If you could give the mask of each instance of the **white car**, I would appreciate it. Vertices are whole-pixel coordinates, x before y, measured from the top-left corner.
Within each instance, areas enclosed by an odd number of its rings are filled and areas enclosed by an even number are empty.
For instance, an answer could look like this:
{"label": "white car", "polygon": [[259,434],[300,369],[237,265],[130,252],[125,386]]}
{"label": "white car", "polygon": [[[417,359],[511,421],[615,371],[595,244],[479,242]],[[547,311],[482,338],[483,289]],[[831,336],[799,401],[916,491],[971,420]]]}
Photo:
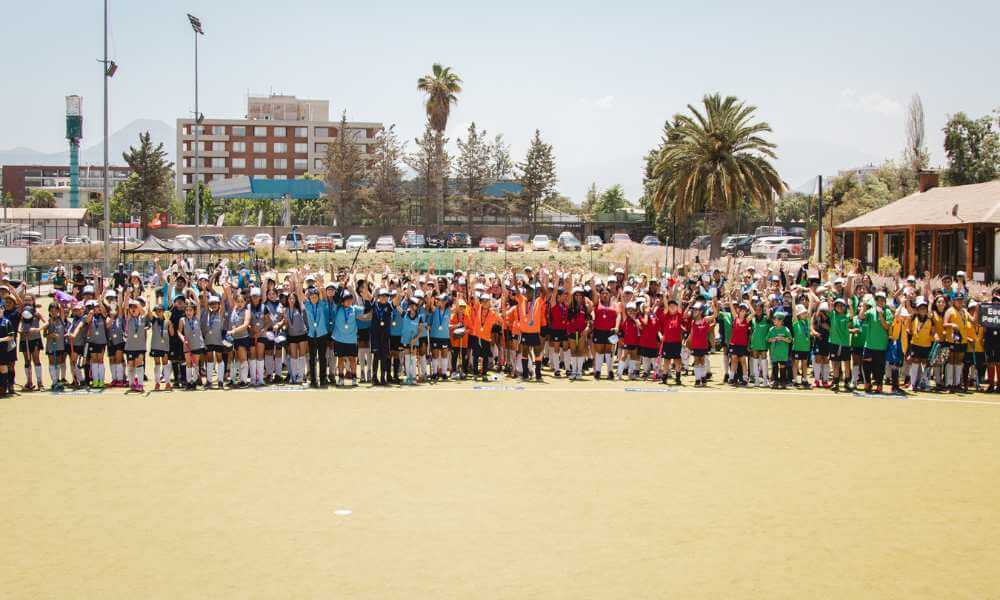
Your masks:
{"label": "white car", "polygon": [[376,252],[394,252],[396,248],[396,244],[394,238],[388,235],[379,237],[376,242],[375,247]]}
{"label": "white car", "polygon": [[360,248],[366,250],[368,249],[369,243],[367,236],[356,234],[348,237],[345,246],[346,250],[356,250]]}
{"label": "white car", "polygon": [[751,255],[756,258],[766,258],[774,260],[784,260],[803,257],[804,239],[800,237],[786,236],[769,237],[757,238],[751,246]]}
{"label": "white car", "polygon": [[630,236],[626,233],[614,233],[611,239],[611,243],[615,244],[627,242],[631,242]]}
{"label": "white car", "polygon": [[193,242],[194,240],[193,236],[186,234],[179,234],[174,237],[174,242],[182,242],[186,243],[189,242]]}
{"label": "white car", "polygon": [[259,233],[255,234],[252,240],[252,245],[256,247],[257,246],[266,247],[272,245],[272,241],[273,239],[270,234],[266,233]]}
{"label": "white car", "polygon": [[[62,238],[62,245],[88,245],[91,243],[90,239],[86,236],[67,235]],[[122,240],[116,243],[123,243],[124,240]],[[114,242],[113,238],[111,241]]]}
{"label": "white car", "polygon": [[531,246],[533,251],[545,251],[549,250],[550,242],[549,236],[542,234],[538,234],[533,237],[531,241]]}

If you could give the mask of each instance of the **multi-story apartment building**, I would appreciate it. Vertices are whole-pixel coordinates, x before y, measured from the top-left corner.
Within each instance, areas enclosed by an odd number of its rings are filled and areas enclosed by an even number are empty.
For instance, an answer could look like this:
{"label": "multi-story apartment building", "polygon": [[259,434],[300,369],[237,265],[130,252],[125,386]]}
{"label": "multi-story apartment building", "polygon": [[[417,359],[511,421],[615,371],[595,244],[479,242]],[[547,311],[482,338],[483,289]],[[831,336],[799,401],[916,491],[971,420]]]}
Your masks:
{"label": "multi-story apartment building", "polygon": [[[2,169],[2,193],[11,195],[16,205],[22,205],[31,189],[49,190],[55,196],[57,208],[70,208],[70,167],[49,165],[4,165]],[[104,175],[103,166],[90,166],[80,165],[79,173],[80,208],[84,207],[88,200],[101,198],[103,193]],[[111,177],[109,188],[113,191],[118,184],[126,179],[132,171],[129,166],[109,166]]]}
{"label": "multi-story apartment building", "polygon": [[177,151],[176,170],[178,195],[185,195],[199,179],[205,183],[242,175],[271,179],[293,179],[308,173],[322,175],[325,171],[325,160],[328,146],[338,141],[340,135],[347,135],[352,142],[360,146],[365,155],[370,154],[370,148],[383,125],[376,122],[347,122],[346,132],[341,132],[341,122],[329,120],[329,102],[325,100],[305,100],[290,96],[273,95],[265,97],[249,97],[246,119],[203,119],[198,134],[198,160],[196,165],[194,119],[177,119]]}

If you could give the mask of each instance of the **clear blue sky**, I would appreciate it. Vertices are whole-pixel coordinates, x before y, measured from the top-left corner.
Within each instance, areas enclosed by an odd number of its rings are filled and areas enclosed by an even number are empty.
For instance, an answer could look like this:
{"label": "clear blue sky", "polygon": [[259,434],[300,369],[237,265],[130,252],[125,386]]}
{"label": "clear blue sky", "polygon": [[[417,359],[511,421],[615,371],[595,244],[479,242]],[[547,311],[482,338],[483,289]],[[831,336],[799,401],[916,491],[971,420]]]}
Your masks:
{"label": "clear blue sky", "polygon": [[[436,60],[452,66],[466,81],[448,128],[453,141],[472,120],[492,133],[503,132],[519,159],[535,127],[555,148],[562,192],[579,201],[592,180],[603,188],[621,182],[632,200],[639,195],[643,154],[658,141],[663,120],[710,91],[736,95],[759,107],[759,116],[772,125],[780,153],[779,170],[793,188],[814,175],[899,155],[902,147],[904,110],[913,92],[924,100],[932,163],[944,163],[940,131],[948,113],[985,114],[1000,104],[1000,79],[995,76],[1000,49],[1000,2],[844,1],[821,6],[811,2],[506,2],[291,2],[218,0],[142,2],[112,1],[113,56],[122,67],[112,82],[112,132],[139,117],[169,122],[193,110],[192,35],[184,13],[191,12],[202,18],[207,34],[201,45],[201,110],[216,117],[242,115],[245,92],[279,92],[331,100],[331,113],[347,109],[349,118],[394,123],[405,139],[419,134],[424,118],[415,82]],[[13,2],[0,25],[0,42],[7,78],[0,100],[0,149],[25,146],[48,152],[63,149],[63,95],[77,93],[84,95],[86,146],[100,142],[101,80],[96,59],[102,54],[101,2],[55,1]]]}

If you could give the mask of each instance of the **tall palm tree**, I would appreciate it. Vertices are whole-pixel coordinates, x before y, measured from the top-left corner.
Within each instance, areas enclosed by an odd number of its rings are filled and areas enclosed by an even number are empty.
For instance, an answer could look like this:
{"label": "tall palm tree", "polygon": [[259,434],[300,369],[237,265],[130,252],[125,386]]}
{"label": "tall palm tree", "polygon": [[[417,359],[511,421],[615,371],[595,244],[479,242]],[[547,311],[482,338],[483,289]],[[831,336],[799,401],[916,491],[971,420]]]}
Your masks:
{"label": "tall palm tree", "polygon": [[712,257],[720,254],[722,228],[745,201],[757,204],[766,212],[771,212],[775,196],[784,190],[785,186],[769,159],[776,159],[775,145],[761,136],[772,131],[767,122],[757,122],[754,118],[756,107],[747,105],[731,95],[723,99],[718,93],[703,97],[704,113],[688,104],[689,114],[677,114],[668,125],[652,174],[656,182],[653,205],[658,211],[670,206],[671,218],[681,223],[696,212],[710,212],[721,216],[712,220]]}
{"label": "tall palm tree", "polygon": [[[429,123],[435,134],[435,175],[432,179],[429,191],[431,208],[440,195],[444,193],[443,182],[444,172],[443,166],[444,137],[451,106],[459,101],[457,95],[462,92],[461,78],[449,68],[437,63],[433,63],[431,73],[418,79],[417,89],[426,94],[425,107]],[[433,224],[431,210],[424,210],[424,225],[428,227]]]}

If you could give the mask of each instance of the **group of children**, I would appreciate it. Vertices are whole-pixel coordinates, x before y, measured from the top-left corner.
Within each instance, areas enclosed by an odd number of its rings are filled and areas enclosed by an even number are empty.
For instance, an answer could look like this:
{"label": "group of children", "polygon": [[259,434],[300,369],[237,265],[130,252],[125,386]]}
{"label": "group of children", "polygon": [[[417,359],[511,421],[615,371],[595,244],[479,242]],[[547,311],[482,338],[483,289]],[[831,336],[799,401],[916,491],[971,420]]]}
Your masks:
{"label": "group of children", "polygon": [[510,377],[543,380],[543,369],[574,382],[584,377],[645,379],[678,386],[690,371],[698,388],[712,378],[709,354],[722,350],[723,381],[735,386],[810,387],[881,392],[887,382],[895,392],[903,389],[959,392],[989,384],[988,391],[1000,391],[1000,335],[980,323],[978,301],[968,301],[964,273],[934,289],[912,277],[891,289],[876,289],[867,275],[836,276],[824,283],[804,266],[794,278],[783,272],[756,274],[751,266],[734,282],[717,270],[631,275],[627,263],[605,279],[577,270],[548,267],[491,273],[456,270],[448,273],[420,272],[313,272],[309,268],[265,276],[244,267],[230,271],[225,264],[188,274],[181,260],[166,269],[158,268],[152,286],[135,272],[110,278],[74,276],[71,290],[56,289],[45,311],[21,285],[0,284],[4,312],[0,324],[0,394],[12,393],[18,352],[24,358],[24,390],[42,389],[42,353],[48,357],[50,389],[124,387],[140,392],[151,379],[153,389],[263,386],[276,383],[343,386],[433,383],[449,379]]}

